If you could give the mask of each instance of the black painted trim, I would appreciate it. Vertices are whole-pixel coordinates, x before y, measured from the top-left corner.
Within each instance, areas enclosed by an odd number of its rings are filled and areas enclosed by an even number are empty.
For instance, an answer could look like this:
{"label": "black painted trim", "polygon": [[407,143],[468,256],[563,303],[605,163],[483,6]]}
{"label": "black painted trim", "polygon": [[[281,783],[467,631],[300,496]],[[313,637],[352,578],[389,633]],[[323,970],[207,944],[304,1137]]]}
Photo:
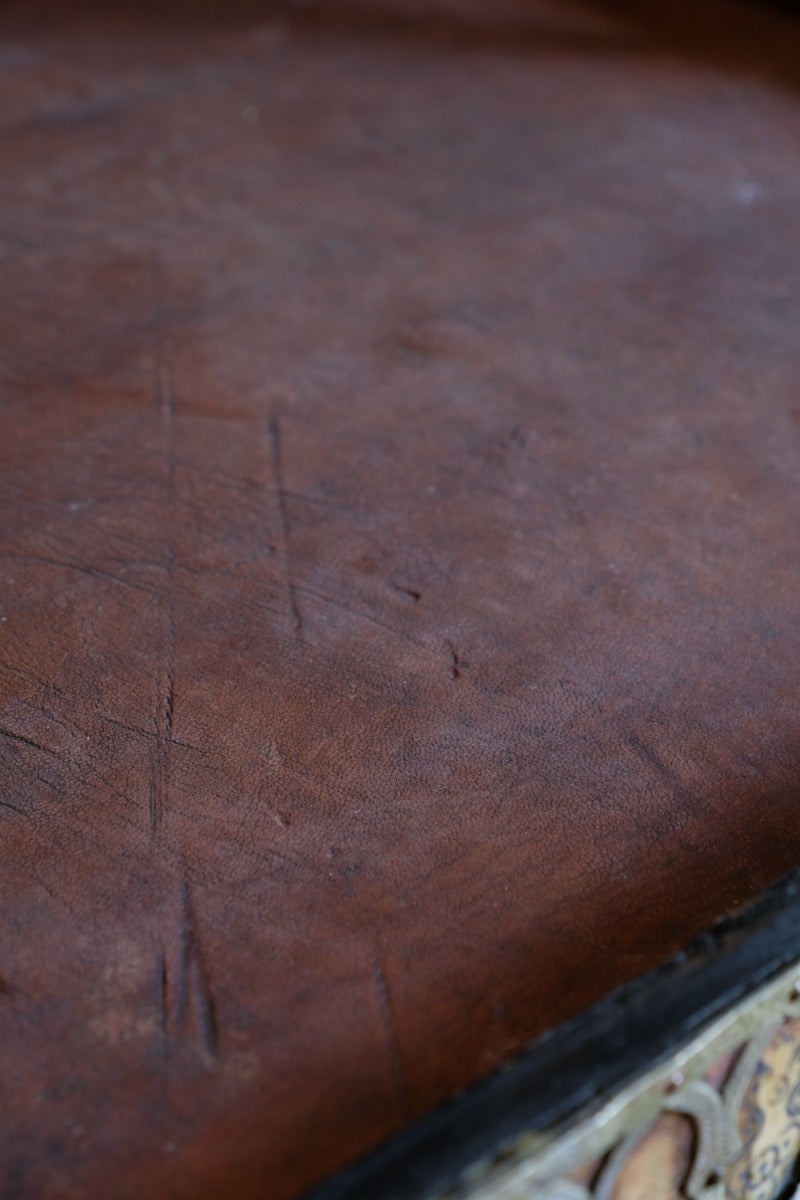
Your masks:
{"label": "black painted trim", "polygon": [[615,1091],[669,1055],[719,1015],[800,957],[800,870],[775,883],[756,903],[725,919],[659,967],[616,990],[587,1011],[538,1038],[512,1062],[420,1120],[363,1159],[333,1176],[310,1194],[306,1200],[422,1200],[432,1192],[455,1184],[468,1167],[499,1152],[505,1142],[526,1131],[545,1130],[566,1122],[588,1104]]}

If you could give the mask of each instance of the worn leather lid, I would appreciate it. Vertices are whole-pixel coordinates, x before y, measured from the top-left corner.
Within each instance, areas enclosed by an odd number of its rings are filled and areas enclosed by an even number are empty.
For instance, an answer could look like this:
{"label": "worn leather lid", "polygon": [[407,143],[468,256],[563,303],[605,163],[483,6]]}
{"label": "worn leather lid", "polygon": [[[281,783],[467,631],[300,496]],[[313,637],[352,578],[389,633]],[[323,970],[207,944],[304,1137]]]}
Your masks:
{"label": "worn leather lid", "polygon": [[788,16],[733,3],[551,4],[466,0],[274,7],[264,4],[58,4],[27,0],[0,8],[0,251],[2,255],[0,619],[0,1115],[0,1193],[5,1197],[290,1198],[515,1054],[529,1039],[655,963],[798,861],[800,598],[800,182],[800,33]]}

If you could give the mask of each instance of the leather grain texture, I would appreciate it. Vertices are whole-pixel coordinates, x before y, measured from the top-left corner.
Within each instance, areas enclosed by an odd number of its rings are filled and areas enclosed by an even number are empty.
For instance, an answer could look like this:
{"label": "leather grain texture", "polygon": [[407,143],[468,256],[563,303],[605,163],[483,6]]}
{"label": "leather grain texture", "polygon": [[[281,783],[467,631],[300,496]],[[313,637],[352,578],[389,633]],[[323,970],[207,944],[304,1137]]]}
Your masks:
{"label": "leather grain texture", "polygon": [[278,7],[262,3],[24,3],[0,5],[0,490],[0,1196],[288,1200],[517,1052],[530,1038],[657,962],[800,858],[798,664],[800,660],[800,175],[800,33],[790,17],[735,3],[567,5],[467,0]]}

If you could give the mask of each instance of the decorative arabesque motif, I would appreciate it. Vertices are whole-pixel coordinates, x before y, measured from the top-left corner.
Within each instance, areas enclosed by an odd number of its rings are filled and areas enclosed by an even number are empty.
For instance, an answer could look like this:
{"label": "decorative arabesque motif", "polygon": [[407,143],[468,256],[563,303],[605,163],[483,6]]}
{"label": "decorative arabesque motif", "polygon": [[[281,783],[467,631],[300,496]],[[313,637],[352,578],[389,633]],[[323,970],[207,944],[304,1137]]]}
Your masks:
{"label": "decorative arabesque motif", "polygon": [[665,1065],[565,1133],[547,1142],[521,1139],[516,1154],[506,1152],[501,1165],[474,1173],[471,1182],[455,1194],[475,1200],[800,1200],[800,990],[796,968],[743,1004]]}
{"label": "decorative arabesque motif", "polygon": [[739,1127],[743,1147],[726,1171],[726,1197],[734,1200],[783,1200],[783,1196],[800,1197],[800,1065],[800,1023],[793,1021],[784,1024],[769,1043],[748,1084],[742,1100]]}
{"label": "decorative arabesque motif", "polygon": [[[664,1111],[688,1117],[694,1126],[693,1150],[683,1180],[652,1179],[650,1196],[662,1200],[723,1200],[800,1200],[800,1187],[796,1178],[800,1156],[800,1021],[790,1020],[754,1039],[742,1048],[723,1086],[718,1089],[702,1078],[682,1085],[664,1101]],[[647,1156],[629,1181],[625,1172],[637,1147],[641,1146],[652,1132],[655,1121],[631,1133],[610,1152],[591,1188],[565,1179],[542,1186],[532,1185],[525,1200],[639,1200],[647,1176]]]}

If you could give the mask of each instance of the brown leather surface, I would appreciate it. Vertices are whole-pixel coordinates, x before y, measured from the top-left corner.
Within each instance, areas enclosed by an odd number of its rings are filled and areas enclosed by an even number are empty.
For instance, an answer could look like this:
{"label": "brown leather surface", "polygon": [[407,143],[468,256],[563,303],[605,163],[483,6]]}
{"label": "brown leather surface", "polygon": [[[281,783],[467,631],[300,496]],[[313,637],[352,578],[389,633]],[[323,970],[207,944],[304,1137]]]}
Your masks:
{"label": "brown leather surface", "polygon": [[732,4],[552,5],[471,0],[286,8],[257,4],[45,4],[29,0],[0,7],[1,477],[0,736],[0,1193],[2,1197],[255,1197],[286,1200],[513,1054],[529,1038],[660,959],[799,860],[800,173],[800,33],[786,16]]}

